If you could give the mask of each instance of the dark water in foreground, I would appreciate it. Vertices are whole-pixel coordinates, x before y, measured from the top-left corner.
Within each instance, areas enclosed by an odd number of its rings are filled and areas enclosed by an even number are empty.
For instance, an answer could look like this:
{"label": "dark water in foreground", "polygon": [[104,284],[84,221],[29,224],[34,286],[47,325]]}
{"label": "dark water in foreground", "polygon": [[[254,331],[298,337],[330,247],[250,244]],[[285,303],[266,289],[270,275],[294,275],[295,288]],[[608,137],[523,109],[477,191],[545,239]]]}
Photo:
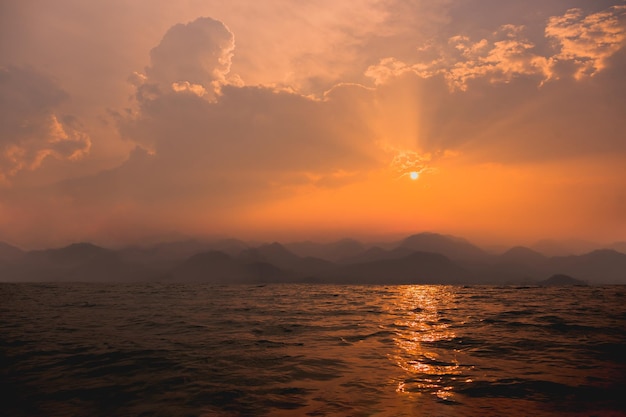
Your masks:
{"label": "dark water in foreground", "polygon": [[378,416],[483,416],[522,415],[626,416],[626,287],[519,288],[427,286],[316,286],[305,285],[229,286],[152,284],[0,284],[0,387],[3,392],[0,414],[8,416]]}

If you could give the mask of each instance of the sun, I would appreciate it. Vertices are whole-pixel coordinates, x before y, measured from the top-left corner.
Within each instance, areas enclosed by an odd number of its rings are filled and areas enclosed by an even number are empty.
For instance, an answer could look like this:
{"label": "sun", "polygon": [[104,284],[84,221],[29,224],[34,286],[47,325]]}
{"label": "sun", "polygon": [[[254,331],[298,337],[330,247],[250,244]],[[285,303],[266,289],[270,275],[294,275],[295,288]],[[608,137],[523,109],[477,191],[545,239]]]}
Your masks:
{"label": "sun", "polygon": [[412,181],[413,180],[417,180],[419,177],[419,173],[416,171],[411,171],[409,174],[409,175]]}

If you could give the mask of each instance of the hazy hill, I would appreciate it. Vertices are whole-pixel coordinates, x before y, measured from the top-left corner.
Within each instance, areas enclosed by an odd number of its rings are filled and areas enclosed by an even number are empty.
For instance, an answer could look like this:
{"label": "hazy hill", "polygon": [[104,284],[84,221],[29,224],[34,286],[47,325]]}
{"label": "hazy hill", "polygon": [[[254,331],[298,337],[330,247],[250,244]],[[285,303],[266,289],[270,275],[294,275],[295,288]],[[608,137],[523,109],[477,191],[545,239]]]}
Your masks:
{"label": "hazy hill", "polygon": [[149,279],[153,275],[149,269],[123,261],[117,252],[88,243],[77,243],[61,248],[29,251],[17,262],[5,270],[4,280],[15,281],[132,281]]}
{"label": "hazy hill", "polygon": [[470,260],[474,261],[487,259],[489,255],[481,249],[465,240],[460,238],[433,233],[420,233],[408,237],[401,242],[399,246],[411,249],[417,251],[437,253],[444,255],[452,260]]}
{"label": "hazy hill", "polygon": [[538,266],[544,264],[548,258],[542,254],[529,248],[521,246],[517,246],[508,250],[497,257],[498,262],[511,264],[514,265],[533,265]]}
{"label": "hazy hill", "polygon": [[621,253],[610,249],[597,250],[583,255],[576,255],[556,257],[550,258],[548,262],[548,270],[552,273],[560,273],[575,276],[588,282],[594,284],[600,283],[609,284],[626,284],[626,254]]}
{"label": "hazy hill", "polygon": [[44,265],[48,264],[63,267],[69,267],[76,266],[86,261],[101,257],[111,257],[115,256],[113,251],[88,243],[75,243],[62,248],[30,251],[26,254],[24,261],[31,263]]}
{"label": "hazy hill", "polygon": [[[514,247],[499,255],[490,255],[465,240],[432,233],[423,233],[407,237],[388,250],[377,246],[368,248],[359,242],[347,239],[329,244],[302,243],[285,246],[278,242],[252,247],[234,239],[210,243],[195,241],[171,242],[155,245],[149,248],[125,248],[117,251],[108,249],[89,243],[77,243],[61,248],[25,252],[6,244],[0,244],[0,280],[7,281],[122,281],[149,280],[167,276],[173,280],[227,283],[293,282],[325,282],[379,284],[417,283],[468,284],[497,284],[539,283],[542,277],[558,274],[570,275],[592,284],[626,284],[626,254],[611,249],[601,249],[581,255],[547,257],[527,247]],[[338,263],[311,256],[302,256],[289,249],[299,246],[301,253],[315,253],[342,260]],[[228,248],[232,253],[205,248],[213,246]]]}
{"label": "hazy hill", "polygon": [[176,266],[195,254],[215,250],[234,256],[249,247],[244,242],[234,239],[225,239],[212,242],[206,242],[193,239],[188,240],[158,243],[152,246],[144,247],[127,247],[119,250],[118,252],[123,260],[130,263],[143,265],[144,267],[163,273],[171,270]]}
{"label": "hazy hill", "polygon": [[407,256],[396,259],[387,259],[339,266],[326,277],[329,281],[345,283],[383,284],[416,284],[465,283],[469,281],[471,276],[469,272],[441,254],[422,252],[415,252]]}
{"label": "hazy hill", "polygon": [[579,255],[587,253],[599,248],[600,245],[589,241],[573,239],[561,240],[547,239],[543,239],[530,246],[530,248],[547,256],[558,256]]}
{"label": "hazy hill", "polygon": [[546,279],[538,282],[537,284],[544,286],[561,286],[582,285],[587,285],[585,282],[563,274],[556,274]]}
{"label": "hazy hill", "polygon": [[174,261],[181,261],[186,259],[194,254],[213,249],[212,245],[206,242],[201,242],[194,239],[189,240],[168,242],[163,242],[147,247],[129,247],[121,249],[120,252],[124,259],[135,262]]}
{"label": "hazy hill", "polygon": [[285,245],[286,248],[293,253],[301,257],[308,257],[319,258],[331,261],[336,262],[349,257],[355,256],[364,251],[367,247],[362,243],[353,239],[343,239],[341,240],[329,243],[318,243],[309,241],[290,243]]}
{"label": "hazy hill", "polygon": [[222,239],[210,243],[211,249],[225,253],[231,256],[237,256],[243,251],[249,248],[249,245],[242,241],[237,239]]}
{"label": "hazy hill", "polygon": [[494,284],[499,285],[531,283],[541,276],[544,275],[539,267],[547,258],[529,249],[521,247],[514,247],[499,255],[490,255],[482,254],[476,258],[467,258],[456,261],[460,266],[473,273],[472,283],[477,284]]}
{"label": "hazy hill", "polygon": [[260,246],[256,248],[250,248],[242,251],[236,259],[247,263],[254,262],[265,262],[276,266],[285,271],[291,272],[293,276],[308,277],[316,277],[335,266],[332,262],[318,258],[310,257],[301,257],[294,254],[288,250],[281,244],[274,242],[275,243]]}
{"label": "hazy hill", "polygon": [[606,248],[611,249],[626,254],[626,241],[622,241],[624,242],[615,242],[611,244]]}
{"label": "hazy hill", "polygon": [[107,256],[92,258],[71,269],[64,274],[63,279],[67,281],[120,282],[144,281],[153,279],[157,277],[160,271],[156,268],[152,268],[139,264],[127,262],[123,260],[116,254],[112,256]]}
{"label": "hazy hill", "polygon": [[354,256],[343,259],[339,261],[343,264],[360,263],[383,260],[403,258],[417,251],[406,247],[398,247],[392,250],[387,250],[377,246],[374,246]]}
{"label": "hazy hill", "polygon": [[201,252],[192,256],[177,267],[170,273],[168,278],[180,282],[201,282],[226,284],[251,283],[285,282],[292,278],[289,274],[277,267],[269,263],[256,261],[252,262],[247,262],[234,259],[230,256],[222,252],[216,251]]}
{"label": "hazy hill", "polygon": [[298,263],[300,257],[290,252],[282,245],[276,242],[264,245],[254,248],[249,248],[242,251],[236,258],[247,262],[266,262],[271,263],[281,268],[291,268]]}
{"label": "hazy hill", "polygon": [[19,248],[4,242],[0,242],[0,262],[12,262],[21,259],[24,255],[26,253]]}
{"label": "hazy hill", "polygon": [[73,271],[85,266],[87,264],[101,260],[103,264],[109,264],[114,263],[117,259],[117,255],[113,251],[99,247],[90,243],[76,243],[65,247],[52,249],[28,251],[18,265],[15,271],[17,280],[60,281],[64,281],[70,279]]}

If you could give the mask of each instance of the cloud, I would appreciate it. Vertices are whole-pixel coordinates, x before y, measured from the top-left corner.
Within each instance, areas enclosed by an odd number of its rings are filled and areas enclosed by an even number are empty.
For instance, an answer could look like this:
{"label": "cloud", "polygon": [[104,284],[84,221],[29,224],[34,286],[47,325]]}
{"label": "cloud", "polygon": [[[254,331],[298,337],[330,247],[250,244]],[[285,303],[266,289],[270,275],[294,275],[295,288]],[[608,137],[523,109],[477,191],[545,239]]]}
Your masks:
{"label": "cloud", "polygon": [[623,47],[626,39],[626,6],[614,6],[602,11],[585,15],[581,9],[570,9],[564,15],[550,17],[545,27],[545,37],[553,43],[555,49],[551,55],[544,56],[537,52],[536,45],[524,36],[526,29],[523,25],[504,24],[488,38],[484,38],[475,41],[464,35],[454,35],[448,39],[447,45],[429,45],[429,49],[435,49],[435,59],[410,64],[392,57],[385,58],[368,68],[364,73],[378,84],[386,83],[389,79],[411,72],[425,78],[441,75],[445,77],[451,90],[467,91],[470,81],[483,78],[491,83],[507,83],[518,77],[534,77],[539,85],[549,80],[568,75],[567,68],[573,67],[574,77],[579,80],[585,77],[592,76],[606,67],[607,60]]}
{"label": "cloud", "polygon": [[586,76],[592,76],[606,67],[607,59],[623,47],[626,40],[626,6],[621,5],[611,7],[604,11],[587,15],[579,8],[569,9],[563,16],[555,16],[550,18],[545,30],[545,35],[555,43],[560,50],[552,59],[556,61],[569,61],[575,66],[574,77],[580,79]]}
{"label": "cloud", "polygon": [[201,182],[208,184],[218,176],[241,178],[240,190],[248,189],[247,184],[257,187],[264,183],[266,188],[274,180],[289,184],[291,178],[312,174],[329,175],[337,171],[358,169],[376,161],[375,137],[364,122],[364,116],[346,98],[336,94],[321,101],[284,91],[278,91],[265,87],[248,87],[224,86],[218,101],[211,101],[185,91],[173,91],[152,97],[141,102],[140,111],[133,118],[120,119],[120,130],[127,139],[153,151],[157,172],[175,173],[174,184],[204,178]]}
{"label": "cloud", "polygon": [[44,160],[49,157],[68,161],[80,159],[88,153],[91,145],[91,140],[78,121],[72,116],[59,114],[58,107],[68,97],[54,82],[33,70],[15,67],[0,67],[0,183],[7,183],[22,170],[34,170],[40,167]]}
{"label": "cloud", "polygon": [[201,96],[208,93],[212,97],[219,93],[220,86],[226,81],[226,77],[230,70],[234,46],[234,36],[222,22],[209,18],[199,18],[187,24],[178,24],[170,28],[166,33],[159,44],[151,50],[150,55],[151,64],[146,70],[146,82],[157,86],[164,91],[172,89],[177,92],[187,91]]}
{"label": "cloud", "polygon": [[449,39],[451,44],[466,60],[457,62],[445,72],[445,76],[452,88],[466,90],[471,79],[486,78],[493,83],[506,83],[521,75],[541,75],[545,77],[549,67],[547,59],[533,54],[534,44],[518,35],[524,28],[509,25],[505,25],[499,31],[497,40],[490,43],[485,39],[473,43],[467,37],[457,37]]}
{"label": "cloud", "polygon": [[[118,199],[148,203],[186,204],[192,201],[209,205],[214,209],[269,200],[302,188],[339,186],[362,178],[358,173],[388,167],[402,174],[412,171],[435,170],[438,158],[460,151],[466,154],[481,154],[483,158],[531,160],[594,150],[590,128],[581,126],[567,118],[550,120],[550,107],[561,102],[562,89],[571,89],[564,80],[554,92],[531,87],[546,77],[548,60],[534,55],[532,43],[524,38],[524,26],[504,25],[488,39],[473,41],[467,36],[452,36],[447,44],[457,63],[443,71],[445,60],[410,66],[390,58],[385,66],[371,67],[372,72],[379,70],[377,88],[366,88],[357,84],[339,84],[320,98],[270,86],[248,86],[228,81],[231,56],[235,54],[233,34],[219,20],[200,18],[187,24],[173,26],[151,53],[152,61],[145,73],[131,76],[136,87],[136,112],[118,117],[119,131],[126,140],[140,146],[125,164],[99,176],[97,188],[79,181],[65,190],[88,199],[98,198],[90,190],[109,190]],[[571,114],[580,114],[581,122],[597,116],[599,110],[587,109],[586,90],[574,89],[560,106],[584,103],[571,110]],[[550,122],[558,133],[541,148],[539,143],[546,138],[533,132],[543,131]],[[471,83],[485,83],[479,94],[461,93]]]}
{"label": "cloud", "polygon": [[[117,113],[118,128],[123,139],[138,146],[125,163],[96,175],[64,182],[57,189],[58,194],[70,196],[78,204],[105,206],[120,204],[148,204],[154,207],[192,206],[215,213],[243,205],[262,202],[307,187],[336,187],[359,179],[357,172],[385,166],[392,157],[379,147],[377,134],[368,122],[374,97],[372,90],[355,84],[338,85],[320,99],[272,87],[233,84],[226,81],[228,62],[222,58],[232,55],[232,36],[218,20],[200,18],[186,25],[175,25],[152,52],[153,60],[145,75],[134,73],[130,79],[136,86],[136,109],[130,113]],[[187,48],[191,57],[183,57]],[[217,85],[220,90],[208,90]]]}
{"label": "cloud", "polygon": [[397,151],[391,163],[391,168],[401,176],[412,175],[416,178],[426,172],[432,172],[436,170],[428,166],[431,159],[431,155],[421,155],[414,151]]}
{"label": "cloud", "polygon": [[382,60],[377,64],[369,67],[364,74],[369,77],[378,85],[383,84],[393,78],[408,73],[414,73],[423,78],[428,78],[440,75],[444,76],[451,91],[457,90],[466,91],[470,81],[477,79],[486,79],[493,83],[507,83],[519,76],[538,76],[540,81],[549,78],[550,66],[547,58],[539,56],[533,53],[534,44],[519,35],[523,28],[510,25],[505,25],[488,40],[484,38],[474,42],[468,36],[456,35],[448,39],[447,45],[431,46],[438,49],[438,57],[430,61],[409,64],[390,57]]}

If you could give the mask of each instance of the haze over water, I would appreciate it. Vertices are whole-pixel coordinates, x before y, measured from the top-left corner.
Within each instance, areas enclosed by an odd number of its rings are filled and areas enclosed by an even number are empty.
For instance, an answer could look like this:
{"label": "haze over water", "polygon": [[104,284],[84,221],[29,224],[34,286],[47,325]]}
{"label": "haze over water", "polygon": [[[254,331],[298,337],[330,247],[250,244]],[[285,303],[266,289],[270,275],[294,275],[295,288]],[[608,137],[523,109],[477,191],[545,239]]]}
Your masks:
{"label": "haze over water", "polygon": [[2,357],[3,415],[24,416],[195,415],[214,416],[422,416],[457,415],[474,416],[528,415],[547,416],[626,415],[626,405],[622,393],[626,380],[626,291],[623,286],[596,287],[386,286],[280,285],[134,284],[0,284],[1,311],[0,338]]}

